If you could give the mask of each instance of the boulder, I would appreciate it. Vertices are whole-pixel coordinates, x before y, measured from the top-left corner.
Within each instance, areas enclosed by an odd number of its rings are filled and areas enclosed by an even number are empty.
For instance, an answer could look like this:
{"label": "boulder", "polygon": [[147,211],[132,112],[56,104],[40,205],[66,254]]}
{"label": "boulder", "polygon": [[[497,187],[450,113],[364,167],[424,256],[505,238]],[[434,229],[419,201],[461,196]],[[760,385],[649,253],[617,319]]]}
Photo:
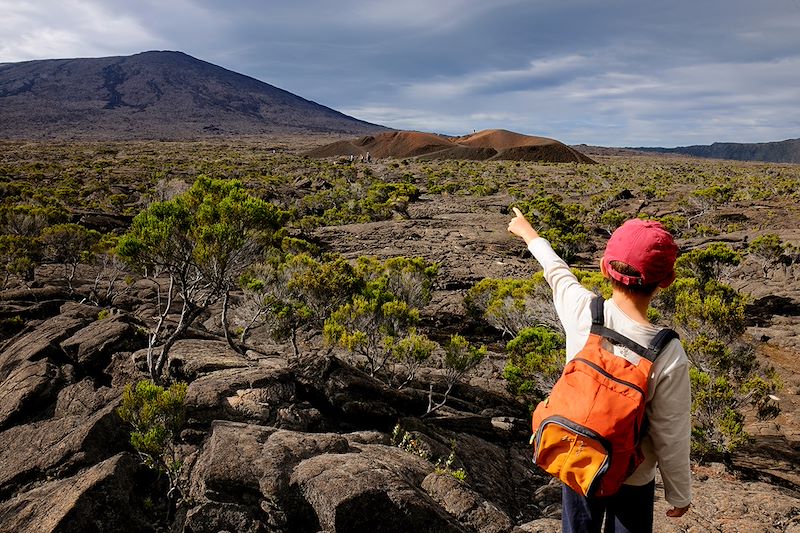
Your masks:
{"label": "boulder", "polygon": [[412,434],[418,448],[425,452],[432,462],[445,461],[452,452],[454,456],[453,469],[464,468],[471,489],[506,515],[518,519],[534,519],[542,516],[542,504],[535,492],[537,488],[547,484],[550,478],[532,466],[530,448],[526,440],[510,439],[502,442],[495,438],[488,440],[479,435],[469,433],[462,427],[460,432],[454,432],[440,426],[438,421],[429,420],[423,421],[410,417],[400,419],[399,424],[403,430]]}
{"label": "boulder", "polygon": [[363,445],[348,453],[322,454],[303,461],[292,471],[290,487],[296,487],[303,499],[311,505],[319,523],[320,529],[331,531],[383,531],[448,532],[474,531],[461,525],[456,518],[448,514],[419,487],[432,469],[432,465],[424,459],[393,446]]}
{"label": "boulder", "polygon": [[305,459],[324,453],[344,453],[351,448],[345,436],[328,433],[317,433],[311,434],[277,429],[273,427],[225,421],[215,421],[212,425],[211,434],[203,447],[191,475],[192,481],[191,495],[198,497],[224,501],[230,500],[230,492],[255,491],[266,496],[283,496],[292,468]]}
{"label": "boulder", "polygon": [[398,390],[390,387],[340,359],[330,355],[316,355],[297,362],[293,366],[301,396],[307,398],[317,408],[331,418],[330,422],[338,425],[340,429],[347,431],[363,429],[376,429],[388,432],[404,413],[423,414],[427,407],[427,393],[411,389]]}
{"label": "boulder", "polygon": [[111,360],[112,353],[123,351],[133,351],[146,346],[146,340],[144,336],[138,333],[133,325],[120,318],[111,318],[102,320],[98,320],[81,329],[59,344],[70,359],[88,373],[94,374],[107,366]]}
{"label": "boulder", "polygon": [[97,320],[99,314],[102,310],[102,308],[97,306],[73,301],[66,301],[61,307],[59,311],[59,315],[86,319],[92,321]]}
{"label": "boulder", "polygon": [[139,466],[131,454],[120,453],[70,477],[48,482],[29,491],[21,493],[0,504],[0,522],[3,531],[39,533],[74,533],[97,532],[134,533],[154,531],[142,518],[135,479]]}
{"label": "boulder", "polygon": [[50,358],[55,361],[63,361],[64,355],[59,345],[61,341],[69,337],[88,323],[88,319],[67,314],[63,314],[51,318],[38,325],[34,330],[22,335],[0,353],[0,380],[4,380],[21,362],[40,360]]}
{"label": "boulder", "polygon": [[81,401],[74,397],[70,400],[66,398],[58,412],[71,413],[65,416],[13,427],[0,434],[0,463],[3,467],[0,471],[0,498],[41,480],[72,475],[79,469],[98,463],[119,452],[129,448],[128,435],[122,422],[115,411],[118,401],[108,404],[98,411],[89,415],[85,412],[70,414],[78,411],[77,405]]}
{"label": "boulder", "polygon": [[15,300],[5,301],[0,298],[0,319],[5,320],[17,317],[26,320],[34,320],[52,316],[57,313],[59,308],[64,303],[59,300],[48,300],[41,302],[31,302]]}
{"label": "boulder", "polygon": [[78,382],[67,386],[59,392],[53,413],[52,418],[57,419],[70,416],[81,417],[89,417],[96,412],[115,400],[119,393],[113,389],[105,387],[96,389],[91,378],[86,378]]}
{"label": "boulder", "polygon": [[3,400],[0,404],[0,430],[41,416],[41,412],[46,409],[55,397],[62,380],[59,368],[45,359],[36,361],[23,360],[0,381],[0,396]]}
{"label": "boulder", "polygon": [[513,523],[509,516],[466,485],[447,473],[440,473],[434,472],[426,477],[422,483],[422,487],[439,505],[456,518],[462,524],[471,529],[485,533],[501,533],[509,531],[513,528]]}
{"label": "boulder", "polygon": [[68,291],[64,288],[52,286],[47,286],[43,287],[21,288],[0,291],[0,301],[17,301],[40,302],[51,300],[64,300],[69,296]]}
{"label": "boulder", "polygon": [[436,502],[421,489],[421,484],[434,467],[430,462],[396,447],[373,443],[384,439],[373,432],[360,432],[350,436],[328,433],[305,433],[275,429],[271,427],[216,420],[191,473],[190,495],[195,504],[187,513],[184,531],[218,531],[234,527],[244,531],[429,531],[444,532],[468,530],[438,506]]}
{"label": "boulder", "polygon": [[115,388],[121,388],[130,383],[134,383],[142,379],[148,379],[150,376],[137,367],[131,352],[117,352],[111,355],[109,365],[102,371],[105,375],[110,377],[110,382],[106,384]]}
{"label": "boulder", "polygon": [[234,368],[246,368],[252,363],[245,357],[235,351],[224,341],[213,341],[197,339],[186,339],[177,341],[170,351],[169,367],[171,375],[178,376],[188,381],[196,379],[199,375],[218,370]]}
{"label": "boulder", "polygon": [[29,331],[20,335],[0,353],[0,398],[4,398],[0,405],[0,430],[14,425],[39,419],[46,415],[48,409],[53,402],[60,387],[71,380],[72,371],[68,367],[65,355],[59,343],[86,325],[90,319],[80,315],[88,306],[72,303],[61,306],[62,314],[45,320]]}
{"label": "boulder", "polygon": [[223,531],[241,533],[272,533],[280,530],[265,522],[265,518],[259,509],[246,505],[230,502],[204,502],[194,507],[187,512],[183,527],[183,533],[218,533]]}
{"label": "boulder", "polygon": [[[169,353],[169,370],[171,376],[184,381],[193,381],[200,375],[224,369],[239,368],[245,368],[252,365],[252,361],[231,349],[226,342],[200,339],[181,339],[174,344]],[[146,369],[147,349],[135,351],[133,357],[141,368]]]}
{"label": "boulder", "polygon": [[[348,442],[344,437],[334,434],[309,434],[280,430],[271,427],[216,420],[191,473],[190,497],[197,503],[187,512],[186,531],[221,531],[234,519],[244,531],[260,531],[263,524],[270,525],[268,531],[286,532],[312,530],[314,514],[308,505],[289,490],[289,477],[294,466],[306,458],[325,453],[344,453],[350,448]],[[216,514],[212,510],[219,502],[238,504],[227,508],[229,512]]]}
{"label": "boulder", "polygon": [[291,403],[295,398],[295,386],[289,372],[278,365],[264,364],[244,369],[228,369],[212,372],[202,376],[190,383],[187,392],[186,404],[189,418],[194,422],[208,423],[216,419],[226,419],[261,424],[275,421],[278,408]]}
{"label": "boulder", "polygon": [[531,521],[523,524],[515,528],[511,533],[558,533],[562,532],[561,519],[546,518]]}

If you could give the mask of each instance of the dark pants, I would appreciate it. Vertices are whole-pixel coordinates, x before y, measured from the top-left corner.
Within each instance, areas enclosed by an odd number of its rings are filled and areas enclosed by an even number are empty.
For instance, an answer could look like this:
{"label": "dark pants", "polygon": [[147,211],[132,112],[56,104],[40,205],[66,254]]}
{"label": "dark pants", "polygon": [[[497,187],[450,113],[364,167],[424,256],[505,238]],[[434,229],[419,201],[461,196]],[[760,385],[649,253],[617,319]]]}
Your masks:
{"label": "dark pants", "polygon": [[653,529],[653,520],[655,481],[642,486],[623,485],[619,492],[612,496],[600,498],[588,498],[580,495],[565,485],[562,489],[562,533],[600,533],[605,515],[605,533],[651,533]]}

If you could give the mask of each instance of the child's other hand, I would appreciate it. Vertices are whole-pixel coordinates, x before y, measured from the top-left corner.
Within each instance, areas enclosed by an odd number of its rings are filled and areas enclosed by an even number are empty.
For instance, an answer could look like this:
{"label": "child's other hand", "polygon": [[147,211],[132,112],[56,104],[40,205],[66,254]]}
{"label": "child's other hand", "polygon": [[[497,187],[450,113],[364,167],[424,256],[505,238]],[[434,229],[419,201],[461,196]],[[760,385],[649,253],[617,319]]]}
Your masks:
{"label": "child's other hand", "polygon": [[539,235],[526,219],[518,208],[514,207],[513,209],[515,216],[510,222],[508,226],[508,231],[520,237],[528,244],[533,240],[539,237]]}

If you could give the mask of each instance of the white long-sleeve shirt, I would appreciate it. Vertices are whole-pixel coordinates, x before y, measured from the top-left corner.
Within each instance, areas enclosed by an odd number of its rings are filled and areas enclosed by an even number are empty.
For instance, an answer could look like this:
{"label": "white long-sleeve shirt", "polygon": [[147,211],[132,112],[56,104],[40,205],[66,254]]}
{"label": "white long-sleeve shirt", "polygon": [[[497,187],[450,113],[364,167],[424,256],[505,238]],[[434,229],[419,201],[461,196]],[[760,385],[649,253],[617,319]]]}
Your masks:
{"label": "white long-sleeve shirt", "polygon": [[[685,507],[691,503],[691,479],[689,458],[691,423],[691,395],[688,371],[689,363],[681,343],[674,339],[662,351],[652,366],[648,389],[646,412],[649,425],[641,446],[646,459],[624,483],[631,485],[644,485],[653,480],[658,465],[664,485],[666,500],[675,507]],[[554,252],[548,241],[543,238],[536,238],[527,247],[543,268],[545,279],[552,288],[555,308],[566,333],[566,361],[571,360],[584,346],[588,338],[592,323],[590,303],[596,296],[580,284],[565,262]],[[610,328],[646,347],[661,328],[636,322],[620,310],[613,300],[608,300],[604,308],[605,326]],[[608,344],[604,347],[636,364],[640,356],[624,347]]]}

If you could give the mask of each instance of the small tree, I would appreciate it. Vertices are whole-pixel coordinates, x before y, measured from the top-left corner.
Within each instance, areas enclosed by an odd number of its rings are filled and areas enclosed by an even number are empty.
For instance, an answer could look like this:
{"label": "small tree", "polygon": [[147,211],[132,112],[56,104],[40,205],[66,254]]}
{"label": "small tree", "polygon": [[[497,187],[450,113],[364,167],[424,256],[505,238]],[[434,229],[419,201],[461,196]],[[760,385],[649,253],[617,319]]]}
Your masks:
{"label": "small tree", "polygon": [[117,410],[120,417],[131,427],[130,441],[143,463],[159,475],[165,475],[167,479],[168,520],[175,505],[179,505],[183,499],[183,491],[180,477],[183,465],[177,453],[176,441],[185,423],[185,402],[187,387],[186,383],[173,383],[167,390],[149,380],[143,380],[133,385],[129,384],[124,387],[121,405]]}
{"label": "small tree", "polygon": [[25,288],[30,288],[30,283],[34,281],[35,269],[42,260],[42,242],[40,236],[42,231],[49,225],[60,224],[67,220],[67,212],[53,201],[53,205],[44,206],[40,205],[23,205],[0,206],[0,261],[4,264],[2,286],[6,287],[11,277],[16,278]]}
{"label": "small tree", "polygon": [[715,457],[735,449],[748,442],[749,437],[744,428],[744,417],[741,411],[737,409],[736,388],[729,380],[723,377],[713,378],[711,374],[701,371],[696,368],[690,368],[693,401],[692,406],[693,419],[691,448],[694,455],[702,459],[708,456]]}
{"label": "small tree", "polygon": [[432,297],[433,283],[438,271],[438,265],[434,263],[429,263],[420,257],[394,257],[381,262],[374,258],[362,256],[358,258],[354,273],[364,280],[366,291],[384,291],[403,301],[413,308],[421,308],[428,304]]}
{"label": "small tree", "polygon": [[242,277],[240,282],[244,293],[244,302],[234,311],[242,325],[240,339],[243,343],[248,333],[255,326],[266,325],[275,339],[290,339],[295,357],[299,354],[297,343],[297,333],[301,328],[310,327],[320,330],[332,311],[347,302],[359,288],[362,282],[355,275],[352,265],[339,256],[326,256],[319,262],[306,253],[296,255],[288,254],[282,261],[278,260],[253,265]]}
{"label": "small tree", "polygon": [[681,255],[676,262],[675,268],[678,275],[685,277],[695,277],[702,286],[712,280],[722,280],[728,277],[733,270],[741,263],[742,256],[728,245],[721,243],[713,243],[705,247],[692,250]]}
{"label": "small tree", "polygon": [[287,283],[288,290],[310,310],[309,322],[316,328],[321,330],[324,322],[334,310],[342,306],[364,287],[364,282],[354,267],[339,255],[331,254],[324,255],[318,260],[305,253],[296,255],[289,255],[282,267]]}
{"label": "small tree", "polygon": [[599,218],[599,220],[604,230],[610,235],[630,217],[627,214],[616,209],[609,209],[607,210],[603,210]]}
{"label": "small tree", "polygon": [[118,237],[113,234],[104,234],[92,250],[92,258],[96,273],[88,299],[97,305],[108,305],[117,293],[117,286],[125,270],[125,265],[115,252],[118,242]]}
{"label": "small tree", "polygon": [[780,262],[786,249],[786,245],[782,241],[778,235],[770,233],[757,237],[751,241],[747,249],[748,255],[758,261],[761,267],[764,278],[767,278],[770,268]]}
{"label": "small tree", "polygon": [[411,328],[407,336],[396,342],[391,342],[388,348],[392,351],[392,359],[402,365],[405,371],[405,378],[396,386],[399,390],[412,382],[416,377],[417,373],[424,363],[428,361],[438,345],[423,334],[418,334],[414,328]]}
{"label": "small tree", "polygon": [[713,185],[706,188],[693,191],[682,204],[682,208],[686,214],[686,219],[687,229],[691,229],[692,221],[706,215],[719,206],[731,200],[733,196],[733,188],[729,185]]}
{"label": "small tree", "polygon": [[[275,238],[285,215],[275,206],[248,194],[238,180],[219,180],[199,176],[189,191],[167,201],[154,203],[134,218],[131,228],[119,241],[117,252],[129,265],[154,281],[158,291],[158,315],[150,333],[147,358],[148,368],[154,381],[159,381],[172,345],[183,335],[199,315],[213,303],[223,298],[223,324],[226,324],[227,295],[239,276]],[[181,304],[177,322],[173,324],[167,320],[175,303]],[[157,280],[163,276],[167,285],[166,291]]]}
{"label": "small tree", "polygon": [[0,260],[4,264],[3,275],[3,287],[7,286],[11,278],[15,278],[25,286],[29,288],[29,282],[34,280],[35,269],[39,262],[41,256],[40,251],[40,240],[18,235],[0,235]]}
{"label": "small tree", "polygon": [[433,384],[430,385],[428,407],[424,416],[428,416],[444,406],[454,386],[469,372],[485,359],[487,351],[485,346],[476,347],[469,343],[462,335],[452,335],[447,343],[443,346],[445,354],[444,358],[445,380],[446,389],[440,402],[433,404]]}
{"label": "small tree", "polygon": [[44,228],[50,225],[65,223],[68,219],[68,213],[64,208],[56,204],[47,206],[21,204],[17,205],[0,207],[0,226],[3,234],[22,236],[32,238],[38,237]]}
{"label": "small tree", "polygon": [[64,275],[68,285],[70,293],[74,292],[73,281],[79,264],[88,263],[92,260],[94,247],[100,242],[102,235],[94,230],[90,230],[79,224],[67,223],[47,227],[42,232],[40,237],[43,247],[43,254],[45,259],[57,263],[64,263]]}
{"label": "small tree", "polygon": [[410,307],[406,303],[393,298],[390,294],[373,292],[367,297],[358,295],[349,303],[336,310],[325,323],[324,334],[327,341],[342,347],[365,358],[370,376],[374,377],[383,371],[393,354],[392,347],[408,333],[409,328],[419,322],[419,311]]}
{"label": "small tree", "polygon": [[242,325],[239,337],[241,343],[245,343],[248,335],[252,328],[263,325],[268,325],[271,335],[278,340],[290,338],[295,358],[299,352],[296,339],[298,329],[310,320],[311,310],[293,295],[288,287],[288,281],[283,270],[268,263],[262,263],[254,266],[243,275],[240,280],[244,296],[243,302],[235,310],[235,314]]}
{"label": "small tree", "polygon": [[363,282],[361,293],[332,313],[325,323],[323,332],[327,341],[364,356],[370,376],[375,376],[384,370],[393,356],[393,347],[409,334],[409,329],[419,321],[419,308],[430,301],[434,276],[438,267],[421,259],[400,257],[381,262],[371,258],[361,257],[357,263],[355,273]]}

